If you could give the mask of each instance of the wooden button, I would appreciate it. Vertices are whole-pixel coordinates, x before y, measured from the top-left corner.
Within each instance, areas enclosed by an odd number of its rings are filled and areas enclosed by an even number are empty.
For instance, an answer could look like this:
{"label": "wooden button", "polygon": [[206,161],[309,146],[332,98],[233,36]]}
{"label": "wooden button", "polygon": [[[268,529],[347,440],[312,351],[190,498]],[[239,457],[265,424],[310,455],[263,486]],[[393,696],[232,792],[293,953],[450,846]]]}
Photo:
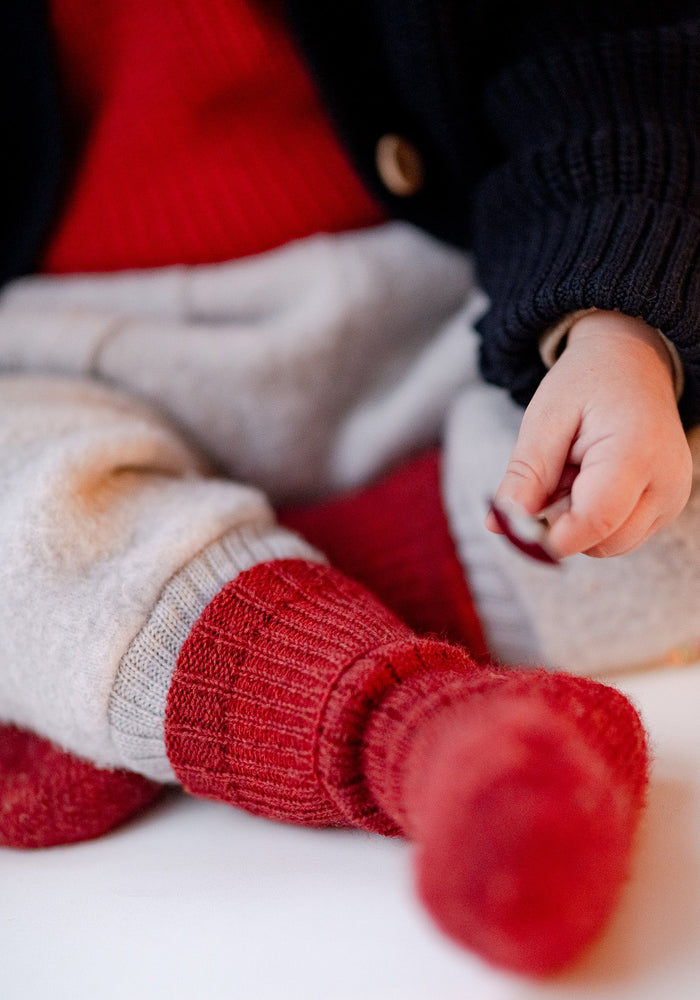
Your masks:
{"label": "wooden button", "polygon": [[409,197],[418,193],[424,185],[424,165],[421,155],[413,144],[402,136],[394,134],[386,134],[379,139],[376,148],[376,166],[378,174],[388,191],[398,197]]}

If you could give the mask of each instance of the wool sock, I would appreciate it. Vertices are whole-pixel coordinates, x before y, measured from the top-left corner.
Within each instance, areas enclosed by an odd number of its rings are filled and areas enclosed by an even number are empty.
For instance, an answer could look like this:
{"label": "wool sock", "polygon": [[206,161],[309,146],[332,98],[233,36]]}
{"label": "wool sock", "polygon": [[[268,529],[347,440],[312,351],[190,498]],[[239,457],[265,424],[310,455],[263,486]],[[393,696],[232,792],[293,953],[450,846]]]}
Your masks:
{"label": "wool sock", "polygon": [[157,797],[162,786],[127,771],[101,769],[58,748],[46,740],[13,726],[0,725],[0,846],[19,848],[40,848],[86,840],[99,837],[133,816]]}
{"label": "wool sock", "polygon": [[433,918],[452,937],[492,962],[525,972],[547,973],[570,962],[604,925],[626,876],[633,834],[648,778],[644,731],[635,710],[620,693],[590,680],[536,671],[514,673],[478,665],[464,648],[416,635],[363,588],[332,568],[296,559],[259,564],[227,584],[207,607],[182,648],[168,696],[165,725],[166,751],[177,777],[189,792],[229,803],[275,820],[310,825],[350,826],[415,839],[418,889]]}
{"label": "wool sock", "polygon": [[439,449],[430,449],[410,459],[369,486],[321,503],[280,511],[279,520],[326,554],[332,564],[371,590],[389,609],[418,632],[434,633],[467,646],[475,659],[486,658],[487,648],[461,563],[451,536],[441,497]]}
{"label": "wool sock", "polygon": [[419,895],[437,923],[448,935],[496,965],[527,973],[546,974],[560,969],[577,957],[605,924],[627,876],[633,835],[644,800],[647,777],[647,756],[643,729],[632,706],[620,693],[587,679],[530,670],[508,674],[485,670],[470,679],[456,678],[440,685],[430,673],[394,689],[371,715],[363,738],[362,763],[367,783],[378,803],[418,845],[416,878]]}

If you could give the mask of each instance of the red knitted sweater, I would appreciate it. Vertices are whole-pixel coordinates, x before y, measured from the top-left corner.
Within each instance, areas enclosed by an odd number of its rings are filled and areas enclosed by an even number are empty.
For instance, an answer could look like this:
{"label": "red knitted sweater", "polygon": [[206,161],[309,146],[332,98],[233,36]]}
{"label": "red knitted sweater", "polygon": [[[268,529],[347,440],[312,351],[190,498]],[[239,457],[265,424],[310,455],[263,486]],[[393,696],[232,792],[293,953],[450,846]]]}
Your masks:
{"label": "red knitted sweater", "polygon": [[317,231],[337,231],[378,222],[382,214],[356,176],[330,126],[305,69],[271,0],[99,0],[50,0],[66,101],[73,121],[76,161],[64,211],[45,255],[44,270],[53,272],[94,271],[220,261],[259,252]]}

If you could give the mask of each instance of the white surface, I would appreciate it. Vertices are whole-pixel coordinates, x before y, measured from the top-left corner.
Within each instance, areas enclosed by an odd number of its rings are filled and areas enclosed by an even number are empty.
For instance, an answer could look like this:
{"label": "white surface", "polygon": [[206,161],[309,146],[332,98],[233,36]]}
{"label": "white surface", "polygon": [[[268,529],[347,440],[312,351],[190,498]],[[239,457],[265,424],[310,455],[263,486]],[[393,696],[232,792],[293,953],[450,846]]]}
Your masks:
{"label": "white surface", "polygon": [[542,984],[494,971],[439,937],[413,901],[410,883],[410,849],[403,843],[351,832],[301,830],[265,822],[218,806],[173,795],[140,820],[98,842],[38,852],[0,851],[0,995],[6,1000],[110,1000],[116,998],[191,1000],[533,1000],[555,997],[628,1000],[696,1000],[700,992],[700,672],[700,666],[626,679],[621,685],[641,707],[657,748],[653,786],[638,845],[633,876],[615,918],[601,941],[573,971]]}

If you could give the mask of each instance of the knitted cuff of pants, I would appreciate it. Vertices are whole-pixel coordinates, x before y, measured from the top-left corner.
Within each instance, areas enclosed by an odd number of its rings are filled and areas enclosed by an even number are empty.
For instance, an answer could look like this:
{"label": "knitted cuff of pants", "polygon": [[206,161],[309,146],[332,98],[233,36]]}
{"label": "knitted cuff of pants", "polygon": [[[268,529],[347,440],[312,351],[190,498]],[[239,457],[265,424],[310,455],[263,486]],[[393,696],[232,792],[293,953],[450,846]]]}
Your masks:
{"label": "knitted cuff of pants", "polygon": [[298,559],[254,566],[226,585],[208,606],[183,645],[168,696],[165,726],[167,754],[178,778],[189,792],[233,804],[274,819],[310,825],[354,825],[366,830],[407,835],[418,842],[417,873],[421,895],[441,928],[494,963],[525,971],[546,972],[568,963],[605,923],[626,874],[632,838],[646,786],[647,758],[643,729],[635,710],[620,693],[590,680],[536,672],[511,673],[477,665],[464,649],[415,635],[362,588],[333,569]]}

